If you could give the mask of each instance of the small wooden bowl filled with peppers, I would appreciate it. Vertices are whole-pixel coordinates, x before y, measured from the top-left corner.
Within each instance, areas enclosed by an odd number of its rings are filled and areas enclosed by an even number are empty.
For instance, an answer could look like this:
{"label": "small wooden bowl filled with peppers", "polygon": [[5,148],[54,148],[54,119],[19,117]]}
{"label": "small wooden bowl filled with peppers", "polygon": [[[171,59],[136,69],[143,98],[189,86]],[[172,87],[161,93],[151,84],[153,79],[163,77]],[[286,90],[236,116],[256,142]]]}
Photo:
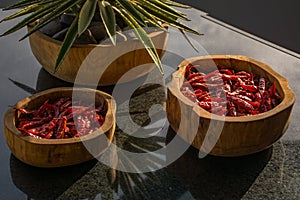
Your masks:
{"label": "small wooden bowl filled with peppers", "polygon": [[191,58],[184,61],[180,64],[177,71],[173,73],[171,82],[168,88],[167,107],[167,115],[171,128],[177,132],[185,141],[189,142],[203,153],[220,156],[240,156],[255,153],[266,149],[280,139],[287,129],[290,122],[292,108],[295,101],[295,95],[289,86],[288,81],[277,73],[268,65],[245,56],[216,55],[217,56],[206,56]]}
{"label": "small wooden bowl filled with peppers", "polygon": [[23,162],[36,167],[62,167],[81,163],[92,159],[102,154],[110,144],[114,135],[116,104],[111,96],[103,92],[97,90],[85,88],[75,88],[61,87],[43,91],[20,101],[6,112],[4,121],[6,141],[13,155]]}

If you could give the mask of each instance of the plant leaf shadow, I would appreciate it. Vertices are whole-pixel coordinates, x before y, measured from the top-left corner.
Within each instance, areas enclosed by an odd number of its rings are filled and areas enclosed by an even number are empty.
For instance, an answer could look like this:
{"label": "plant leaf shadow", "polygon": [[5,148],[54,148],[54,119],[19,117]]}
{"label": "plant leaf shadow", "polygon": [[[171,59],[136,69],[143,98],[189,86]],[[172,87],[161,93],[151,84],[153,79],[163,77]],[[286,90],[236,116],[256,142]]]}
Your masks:
{"label": "plant leaf shadow", "polygon": [[[273,150],[273,147],[251,155],[236,157],[221,157],[209,155],[202,159],[198,159],[199,150],[191,146],[179,159],[167,167],[170,172],[180,181],[184,184],[196,199],[204,199],[208,200],[221,199],[241,199],[242,197],[249,189],[266,166],[271,158]],[[171,128],[168,129],[167,141],[174,137],[175,133]]]}
{"label": "plant leaf shadow", "polygon": [[69,83],[65,81],[59,79],[55,77],[46,71],[45,69],[41,68],[41,69],[38,75],[36,86],[36,91],[39,92],[47,89],[59,87],[72,87],[73,85],[73,83]]}
{"label": "plant leaf shadow", "polygon": [[63,167],[59,168],[41,168],[28,165],[18,160],[15,156],[11,154],[10,161],[10,170],[13,182],[17,188],[18,188],[28,196],[28,199],[32,198],[35,199],[55,199],[61,195],[66,190],[96,165],[97,161],[95,159],[84,163],[72,166]]}
{"label": "plant leaf shadow", "polygon": [[[67,82],[57,78],[52,75],[42,68],[41,67],[40,73],[39,71],[36,87],[36,92],[39,92],[48,89],[58,87],[74,87],[72,86],[79,87],[83,87],[92,88],[100,90],[109,94],[112,94],[113,88],[114,90],[115,85],[102,86],[82,85]],[[141,85],[146,79],[147,75],[145,75],[140,77],[135,80],[123,83],[118,84],[118,87],[122,87],[126,92],[126,89],[135,85]],[[126,100],[121,98],[123,96],[119,95],[120,102],[122,102]]]}
{"label": "plant leaf shadow", "polygon": [[[135,163],[130,161],[130,157],[129,159],[123,152],[118,152],[119,162],[120,166],[126,170],[116,170],[116,177],[115,182],[113,182],[111,186],[115,193],[119,199],[132,200],[149,199],[176,199],[180,196],[186,192],[186,188],[179,183],[173,176],[170,176],[168,172],[164,169],[157,170],[141,173],[130,173],[125,171],[131,168],[136,168]],[[153,136],[149,138],[138,138],[126,135],[122,138],[123,142],[123,149],[131,152],[142,153],[153,151],[157,150],[163,147],[163,144],[166,138],[159,136]],[[149,163],[156,163],[156,160],[153,160]],[[147,167],[151,167],[152,164],[148,165],[144,163]]]}

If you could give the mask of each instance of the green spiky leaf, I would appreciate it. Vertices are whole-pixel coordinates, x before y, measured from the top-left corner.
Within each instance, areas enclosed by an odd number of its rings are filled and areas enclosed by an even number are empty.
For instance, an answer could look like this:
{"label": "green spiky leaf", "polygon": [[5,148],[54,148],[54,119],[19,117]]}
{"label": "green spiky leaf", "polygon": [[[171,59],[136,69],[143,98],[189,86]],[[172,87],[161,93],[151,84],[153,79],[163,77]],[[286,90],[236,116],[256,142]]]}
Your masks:
{"label": "green spiky leaf", "polygon": [[191,41],[186,34],[182,29],[179,29],[180,31],[188,42],[191,46],[196,52],[200,52],[198,50]]}
{"label": "green spiky leaf", "polygon": [[39,19],[45,15],[46,15],[54,10],[63,2],[66,0],[60,0],[53,3],[49,4],[46,6],[40,9],[29,16],[27,17],[16,25],[11,28],[7,31],[0,36],[4,36],[14,32],[35,21]]}
{"label": "green spiky leaf", "polygon": [[95,12],[97,1],[98,0],[86,0],[86,1],[82,7],[82,8],[79,14],[78,31],[79,35],[81,35],[88,27],[91,22]]}
{"label": "green spiky leaf", "polygon": [[55,73],[59,68],[59,67],[70,49],[74,42],[78,34],[78,23],[79,17],[78,14],[72,23],[65,37],[59,52],[57,60],[55,66]]}
{"label": "green spiky leaf", "polygon": [[81,0],[70,0],[72,1],[67,1],[66,3],[59,7],[49,14],[39,20],[39,22],[24,36],[19,40],[22,40],[24,39],[47,24],[55,19],[62,14],[67,10],[74,6],[76,3],[80,1]]}
{"label": "green spiky leaf", "polygon": [[179,22],[178,21],[176,16],[166,11],[162,10],[160,10],[157,6],[150,3],[145,3],[144,1],[138,0],[140,5],[148,12],[152,14],[154,16],[159,20],[164,22],[170,25],[179,29],[182,29],[191,33],[199,35],[201,33],[199,33],[193,29]]}
{"label": "green spiky leaf", "polygon": [[140,12],[134,8],[134,7],[131,2],[124,0],[117,0],[117,2],[121,4],[126,10],[129,15],[129,12],[131,16],[135,18],[138,22],[144,26],[147,26],[146,23],[143,18]]}
{"label": "green spiky leaf", "polygon": [[73,23],[68,32],[66,37],[63,42],[57,61],[55,70],[57,70],[69,50],[74,42],[76,37],[82,34],[89,26],[95,13],[97,1],[100,12],[100,16],[103,22],[105,29],[113,44],[116,45],[116,26],[115,11],[119,13],[124,20],[133,30],[139,40],[140,40],[159,69],[162,73],[162,68],[159,57],[150,38],[142,28],[150,24],[165,31],[167,30],[161,25],[164,24],[178,28],[184,35],[188,39],[184,32],[191,32],[195,34],[199,34],[198,32],[178,21],[180,19],[187,21],[189,20],[184,13],[175,9],[174,7],[178,7],[187,8],[188,6],[169,0],[150,0],[146,1],[142,0],[23,0],[3,10],[19,8],[17,12],[3,19],[1,22],[17,18],[21,16],[29,15],[0,36],[8,35],[34,22],[36,22],[35,26],[21,39],[23,39],[44,26],[65,12],[73,12],[76,17],[77,25]]}
{"label": "green spiky leaf", "polygon": [[173,14],[179,18],[181,18],[185,20],[188,20],[185,15],[185,14],[182,13],[178,11],[167,5],[161,1],[155,0],[147,0],[150,2],[154,4],[163,10]]}
{"label": "green spiky leaf", "polygon": [[139,10],[140,13],[142,13],[148,22],[157,27],[158,27],[164,31],[168,31],[165,29],[166,28],[162,26],[160,22],[155,19],[155,16],[154,16],[149,13],[144,9],[140,6],[136,4],[133,6],[135,6],[137,10]]}
{"label": "green spiky leaf", "polygon": [[17,3],[7,7],[2,10],[9,10],[13,9],[20,8],[27,6],[28,6],[41,2],[41,0],[22,0],[24,1],[17,2]]}
{"label": "green spiky leaf", "polygon": [[35,4],[28,6],[15,13],[14,14],[7,17],[1,20],[0,22],[6,21],[14,19],[18,17],[20,17],[24,15],[28,14],[32,12],[34,12],[46,6],[44,5]]}
{"label": "green spiky leaf", "polygon": [[116,22],[115,15],[113,9],[111,5],[108,1],[102,1],[98,0],[98,4],[100,12],[100,15],[106,30],[114,46],[115,44],[116,46]]}
{"label": "green spiky leaf", "polygon": [[146,10],[150,13],[151,13],[155,11],[155,14],[154,15],[159,18],[156,13],[159,13],[160,15],[164,15],[171,19],[176,20],[178,19],[178,16],[174,15],[174,14],[169,12],[162,9],[156,5],[150,2],[146,2],[142,0],[137,0],[137,3],[140,5]]}
{"label": "green spiky leaf", "polygon": [[163,75],[163,70],[161,62],[159,57],[157,53],[154,45],[150,38],[148,36],[144,29],[140,26],[136,20],[124,10],[114,7],[115,10],[121,15],[128,25],[132,28],[135,33],[135,34],[142,43],[151,57],[158,68]]}
{"label": "green spiky leaf", "polygon": [[192,8],[190,6],[176,2],[169,0],[162,0],[164,3],[170,6],[178,7],[187,9],[188,8]]}

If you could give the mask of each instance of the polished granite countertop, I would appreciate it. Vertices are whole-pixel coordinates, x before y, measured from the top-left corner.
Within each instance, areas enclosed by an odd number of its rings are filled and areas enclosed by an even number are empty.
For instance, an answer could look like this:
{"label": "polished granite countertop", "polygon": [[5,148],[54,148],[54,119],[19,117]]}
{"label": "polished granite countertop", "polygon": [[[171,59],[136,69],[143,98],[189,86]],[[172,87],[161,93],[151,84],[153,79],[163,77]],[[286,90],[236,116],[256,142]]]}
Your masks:
{"label": "polished granite countertop", "polygon": [[[300,93],[299,81],[300,73],[300,55],[275,45],[223,23],[196,9],[189,9],[188,16],[191,20],[190,25],[205,35],[201,36],[188,35],[199,52],[194,51],[179,32],[171,28],[166,52],[162,60],[165,70],[165,75],[162,79],[156,70],[130,83],[121,84],[119,87],[125,91],[134,84],[141,85],[134,92],[129,99],[121,98],[117,99],[117,117],[120,123],[126,124],[129,131],[131,124],[126,122],[126,112],[130,115],[133,122],[141,126],[148,126],[157,115],[161,127],[155,127],[155,135],[149,138],[136,138],[125,131],[123,126],[117,124],[114,140],[114,144],[123,149],[134,151],[151,151],[162,147],[173,139],[176,134],[169,126],[164,111],[166,96],[166,87],[170,81],[171,74],[175,71],[179,63],[185,58],[203,55],[216,55],[221,54],[242,55],[254,58],[269,65],[288,80],[291,87],[295,93],[297,99],[293,109],[291,124],[283,137],[270,148],[258,153],[246,156],[230,158],[218,157],[209,155],[202,159],[198,158],[198,150],[190,147],[176,160],[169,165],[160,169],[144,173],[131,173],[113,169],[95,159],[78,165],[60,168],[48,169],[33,167],[23,163],[12,155],[5,141],[3,119],[6,110],[20,100],[35,93],[49,88],[61,86],[72,86],[72,84],[61,81],[53,77],[43,70],[31,52],[28,40],[17,42],[25,32],[24,29],[12,35],[0,38],[0,72],[0,114],[2,122],[0,126],[0,153],[0,199],[148,199],[268,199],[300,199],[300,160],[299,156],[300,146],[300,109],[299,105]],[[114,93],[114,86],[97,88],[110,93]],[[0,24],[0,32],[11,26],[13,22]],[[10,13],[0,11],[0,19]],[[123,156],[118,152],[113,152],[114,155]]]}

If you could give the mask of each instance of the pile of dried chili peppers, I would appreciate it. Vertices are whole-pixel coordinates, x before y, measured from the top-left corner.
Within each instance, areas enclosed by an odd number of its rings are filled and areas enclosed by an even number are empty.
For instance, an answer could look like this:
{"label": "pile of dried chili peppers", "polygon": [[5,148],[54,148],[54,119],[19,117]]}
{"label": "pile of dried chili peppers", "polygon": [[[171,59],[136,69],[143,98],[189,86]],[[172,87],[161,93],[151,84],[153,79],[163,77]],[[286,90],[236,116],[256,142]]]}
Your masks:
{"label": "pile of dried chili peppers", "polygon": [[215,114],[225,116],[242,116],[253,115],[265,112],[277,106],[281,101],[281,97],[276,90],[276,83],[271,83],[263,77],[255,74],[244,71],[237,71],[218,65],[218,70],[213,71],[205,74],[206,73],[201,72],[199,67],[191,64],[186,66],[185,75],[186,80],[181,87],[181,92],[192,101],[196,103],[204,109]]}
{"label": "pile of dried chili peppers", "polygon": [[55,100],[51,103],[50,100],[46,100],[38,109],[34,110],[28,110],[21,108],[16,109],[16,115],[17,117],[20,111],[20,115],[16,121],[16,126],[20,132],[24,135],[32,136],[38,138],[57,139],[79,137],[93,132],[99,128],[104,122],[106,113],[106,109],[104,104],[100,105],[96,109],[94,104],[84,105],[80,102],[75,103],[68,97],[64,98],[59,98]]}

